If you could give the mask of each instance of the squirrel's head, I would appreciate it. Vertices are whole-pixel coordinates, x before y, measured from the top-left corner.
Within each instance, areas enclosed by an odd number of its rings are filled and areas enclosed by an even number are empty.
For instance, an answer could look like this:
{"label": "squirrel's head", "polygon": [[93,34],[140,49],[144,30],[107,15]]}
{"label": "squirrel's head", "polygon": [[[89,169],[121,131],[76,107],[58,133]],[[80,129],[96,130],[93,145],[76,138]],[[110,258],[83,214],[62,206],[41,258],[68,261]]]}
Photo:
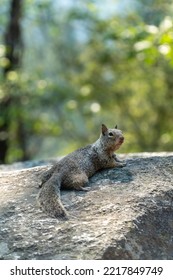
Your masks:
{"label": "squirrel's head", "polygon": [[108,150],[112,151],[112,152],[120,148],[120,147],[124,141],[124,137],[122,131],[118,129],[117,128],[117,124],[114,129],[109,129],[105,126],[107,125],[102,124],[101,131],[102,131],[101,135],[101,139],[104,144],[105,148]]}

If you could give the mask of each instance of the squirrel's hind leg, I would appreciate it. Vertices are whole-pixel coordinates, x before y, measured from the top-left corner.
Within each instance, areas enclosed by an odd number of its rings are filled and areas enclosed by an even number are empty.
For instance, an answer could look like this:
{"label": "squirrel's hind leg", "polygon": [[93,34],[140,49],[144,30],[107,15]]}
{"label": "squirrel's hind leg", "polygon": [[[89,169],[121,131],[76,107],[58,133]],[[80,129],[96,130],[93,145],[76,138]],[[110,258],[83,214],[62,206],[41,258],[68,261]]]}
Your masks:
{"label": "squirrel's hind leg", "polygon": [[86,174],[84,173],[75,173],[77,174],[72,174],[70,178],[71,178],[71,187],[76,190],[83,191],[88,191],[88,188],[86,188],[88,182],[88,178]]}

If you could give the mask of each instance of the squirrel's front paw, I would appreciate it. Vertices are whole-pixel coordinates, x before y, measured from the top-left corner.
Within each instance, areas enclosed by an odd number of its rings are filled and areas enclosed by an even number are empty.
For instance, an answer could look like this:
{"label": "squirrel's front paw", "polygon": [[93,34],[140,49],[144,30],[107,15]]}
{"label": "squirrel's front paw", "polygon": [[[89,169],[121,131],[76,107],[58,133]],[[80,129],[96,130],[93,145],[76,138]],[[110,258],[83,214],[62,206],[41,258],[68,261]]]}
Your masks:
{"label": "squirrel's front paw", "polygon": [[124,161],[122,162],[118,162],[117,167],[124,167],[128,164]]}

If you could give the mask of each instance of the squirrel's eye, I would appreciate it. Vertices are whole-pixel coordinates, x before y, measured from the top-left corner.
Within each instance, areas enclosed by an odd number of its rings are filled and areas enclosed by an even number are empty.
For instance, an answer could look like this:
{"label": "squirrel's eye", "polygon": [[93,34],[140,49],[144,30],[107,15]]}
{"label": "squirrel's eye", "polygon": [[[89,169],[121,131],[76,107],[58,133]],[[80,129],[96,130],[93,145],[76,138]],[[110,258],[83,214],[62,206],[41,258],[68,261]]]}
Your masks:
{"label": "squirrel's eye", "polygon": [[113,136],[113,133],[111,132],[110,131],[109,136]]}

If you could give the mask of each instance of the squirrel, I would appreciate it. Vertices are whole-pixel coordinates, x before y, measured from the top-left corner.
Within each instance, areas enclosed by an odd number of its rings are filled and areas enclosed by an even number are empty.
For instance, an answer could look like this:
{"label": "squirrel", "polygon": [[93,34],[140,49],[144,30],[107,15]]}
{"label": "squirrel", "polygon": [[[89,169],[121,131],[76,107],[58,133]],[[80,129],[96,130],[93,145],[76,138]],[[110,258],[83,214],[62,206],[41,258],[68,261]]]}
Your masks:
{"label": "squirrel", "polygon": [[61,202],[60,195],[60,189],[62,188],[88,191],[86,187],[88,182],[88,178],[95,174],[99,170],[107,168],[122,167],[126,165],[125,162],[119,160],[114,153],[115,150],[118,150],[124,141],[124,137],[121,130],[117,129],[116,125],[114,129],[108,129],[106,125],[102,124],[100,138],[94,143],[78,149],[64,157],[56,163],[47,171],[40,177],[41,181],[39,186],[41,187],[40,191],[37,198],[40,205],[44,212],[48,213],[52,217],[64,219],[68,219],[68,214],[66,210]]}

